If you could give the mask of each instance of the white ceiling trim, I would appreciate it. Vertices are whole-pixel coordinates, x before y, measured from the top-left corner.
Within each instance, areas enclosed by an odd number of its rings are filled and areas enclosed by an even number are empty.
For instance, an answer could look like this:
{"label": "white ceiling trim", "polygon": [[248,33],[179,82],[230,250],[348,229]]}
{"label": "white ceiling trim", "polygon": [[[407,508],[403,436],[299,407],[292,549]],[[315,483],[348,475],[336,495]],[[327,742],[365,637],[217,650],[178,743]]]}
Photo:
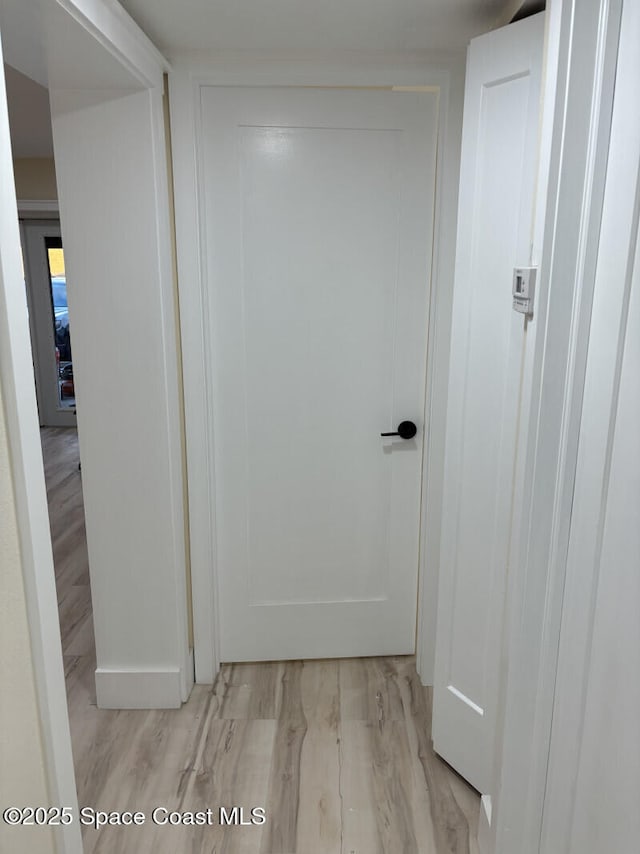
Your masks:
{"label": "white ceiling trim", "polygon": [[205,80],[214,85],[289,86],[355,86],[376,87],[440,85],[445,75],[464,67],[466,53],[462,50],[435,55],[423,52],[408,55],[373,52],[292,53],[275,55],[268,53],[186,51],[171,55],[172,68],[175,73],[188,73],[191,77]]}

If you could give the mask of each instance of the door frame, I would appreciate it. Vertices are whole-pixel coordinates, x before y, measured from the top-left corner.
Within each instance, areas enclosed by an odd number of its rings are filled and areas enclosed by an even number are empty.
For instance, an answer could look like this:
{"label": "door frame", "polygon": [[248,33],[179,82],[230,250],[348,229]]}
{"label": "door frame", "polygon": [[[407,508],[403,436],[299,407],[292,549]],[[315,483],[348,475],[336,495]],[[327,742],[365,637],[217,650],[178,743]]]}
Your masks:
{"label": "door frame", "polygon": [[[605,643],[608,661],[622,662],[622,656],[602,630],[602,617],[606,612],[606,590],[611,581],[612,545],[623,563],[627,557],[611,533],[611,523],[619,529],[621,464],[626,465],[620,433],[628,429],[628,405],[638,403],[637,365],[630,359],[627,346],[637,346],[637,312],[640,295],[639,231],[640,209],[640,119],[635,108],[640,62],[636,49],[640,32],[640,6],[628,1],[623,6],[605,189],[602,209],[597,209],[600,237],[596,264],[590,317],[583,400],[580,418],[574,498],[566,564],[556,686],[543,815],[542,850],[577,850],[574,837],[579,825],[575,811],[584,793],[585,770],[595,745],[585,734],[590,703],[599,704],[600,692],[594,693],[594,658]],[[640,495],[630,489],[629,508],[637,519]],[[624,698],[605,695],[606,707],[624,705]],[[613,850],[626,850],[625,840],[611,840]],[[624,524],[632,539],[636,534],[632,524]],[[598,733],[598,741],[609,749],[609,742]],[[607,628],[615,635],[610,613]],[[600,776],[595,784],[600,791],[604,782]],[[634,374],[633,387],[627,385],[630,373]],[[586,791],[595,791],[593,778]],[[635,755],[627,743],[628,756]],[[622,728],[619,733],[623,739],[627,734]],[[626,672],[634,673],[633,664]]]}
{"label": "door frame", "polygon": [[[18,214],[44,216],[58,211],[57,200],[16,201],[5,86],[0,85],[0,168],[2,192],[0,199],[0,367],[9,449],[32,660],[46,777],[51,805],[72,807],[76,821],[53,828],[56,852],[60,854],[82,854],[83,846],[79,822],[77,793],[71,745],[52,550],[27,313],[26,289],[18,286],[22,279]],[[9,4],[3,9],[1,53],[9,64],[28,67],[32,77],[45,85],[56,72],[72,75],[80,91],[86,83],[85,76],[98,65],[107,89],[121,87],[127,78],[133,90],[161,88],[166,62],[125,11],[108,0],[42,0],[38,15],[26,4]],[[42,49],[64,34],[64,49],[55,51]],[[159,123],[156,129],[157,145],[164,144],[164,128]],[[67,55],[77,55],[77,62],[68,64]],[[132,183],[131,196],[139,192]]]}
{"label": "door frame", "polygon": [[[513,575],[508,594],[509,620],[503,646],[509,653],[504,682],[502,742],[497,758],[497,806],[493,827],[488,828],[481,812],[481,825],[486,845],[496,854],[540,854],[543,809],[546,787],[563,603],[591,313],[607,163],[620,24],[623,0],[597,0],[595,7],[573,0],[550,0],[549,43],[556,82],[549,107],[550,134],[548,191],[542,200],[538,225],[542,242],[537,309],[540,327],[533,359],[532,407],[528,417],[528,438],[522,454],[523,496]],[[570,809],[571,792],[564,791],[566,814]]]}
{"label": "door frame", "polygon": [[196,63],[190,58],[173,57],[169,81],[180,318],[184,373],[184,394],[193,606],[194,650],[196,682],[212,684],[220,667],[215,520],[213,406],[210,391],[210,349],[204,322],[207,312],[206,268],[203,248],[205,241],[199,214],[201,207],[201,167],[198,142],[201,137],[200,89],[207,86],[365,88],[435,91],[438,95],[438,114],[434,232],[428,324],[427,372],[424,420],[426,429],[422,460],[420,554],[418,575],[416,651],[418,671],[424,684],[432,683],[435,646],[435,610],[442,487],[442,466],[445,426],[442,414],[446,409],[446,380],[451,312],[450,283],[453,273],[462,102],[464,55],[453,55],[437,66],[380,68],[371,60],[360,67],[341,65],[333,57],[316,65],[271,61],[255,69],[231,62],[221,65]]}

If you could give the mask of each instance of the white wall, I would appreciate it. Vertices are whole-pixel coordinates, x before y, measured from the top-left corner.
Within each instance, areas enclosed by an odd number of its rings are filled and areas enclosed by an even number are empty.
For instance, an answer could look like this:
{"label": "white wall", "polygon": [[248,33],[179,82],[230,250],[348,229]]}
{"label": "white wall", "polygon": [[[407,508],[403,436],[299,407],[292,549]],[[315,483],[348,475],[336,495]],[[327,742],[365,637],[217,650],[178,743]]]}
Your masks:
{"label": "white wall", "polygon": [[30,201],[55,201],[57,197],[55,166],[53,158],[16,158],[13,163],[15,176],[16,194],[19,200]]}
{"label": "white wall", "polygon": [[162,87],[139,91],[102,92],[58,89],[51,91],[53,130],[73,341],[78,420],[97,655],[96,681],[99,705],[106,707],[175,706],[186,698],[189,679],[182,488],[175,317],[172,282]]}

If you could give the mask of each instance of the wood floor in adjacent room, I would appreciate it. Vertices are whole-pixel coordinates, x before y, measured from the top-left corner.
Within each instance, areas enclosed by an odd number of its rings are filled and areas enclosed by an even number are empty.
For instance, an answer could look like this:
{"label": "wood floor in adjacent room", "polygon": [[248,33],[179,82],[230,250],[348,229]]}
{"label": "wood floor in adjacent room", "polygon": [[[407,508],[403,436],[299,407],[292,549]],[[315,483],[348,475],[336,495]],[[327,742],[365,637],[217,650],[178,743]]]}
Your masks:
{"label": "wood floor in adjacent room", "polygon": [[[480,796],[433,753],[430,737],[432,692],[420,685],[412,657],[331,660],[229,665],[223,668],[215,686],[196,686],[188,702],[180,710],[110,711],[96,709],[94,684],[95,654],[76,430],[46,428],[42,434],[53,541],[72,740],[80,805],[107,811],[140,810],[147,815],[143,827],[83,829],[85,854],[320,854],[477,854],[476,835]],[[155,826],[150,815],[155,806],[182,813],[212,810],[213,827]],[[255,806],[266,810],[265,825],[219,827],[219,808],[243,807],[245,822]]]}

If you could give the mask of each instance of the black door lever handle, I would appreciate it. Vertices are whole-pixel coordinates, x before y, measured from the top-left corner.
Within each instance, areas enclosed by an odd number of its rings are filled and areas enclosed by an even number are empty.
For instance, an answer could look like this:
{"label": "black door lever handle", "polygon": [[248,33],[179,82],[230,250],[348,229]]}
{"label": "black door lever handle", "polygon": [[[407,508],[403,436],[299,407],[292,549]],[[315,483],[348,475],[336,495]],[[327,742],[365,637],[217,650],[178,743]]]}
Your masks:
{"label": "black door lever handle", "polygon": [[398,436],[406,440],[413,438],[417,432],[417,427],[412,421],[403,421],[398,426],[397,431],[393,432],[387,432],[379,434],[383,437]]}

